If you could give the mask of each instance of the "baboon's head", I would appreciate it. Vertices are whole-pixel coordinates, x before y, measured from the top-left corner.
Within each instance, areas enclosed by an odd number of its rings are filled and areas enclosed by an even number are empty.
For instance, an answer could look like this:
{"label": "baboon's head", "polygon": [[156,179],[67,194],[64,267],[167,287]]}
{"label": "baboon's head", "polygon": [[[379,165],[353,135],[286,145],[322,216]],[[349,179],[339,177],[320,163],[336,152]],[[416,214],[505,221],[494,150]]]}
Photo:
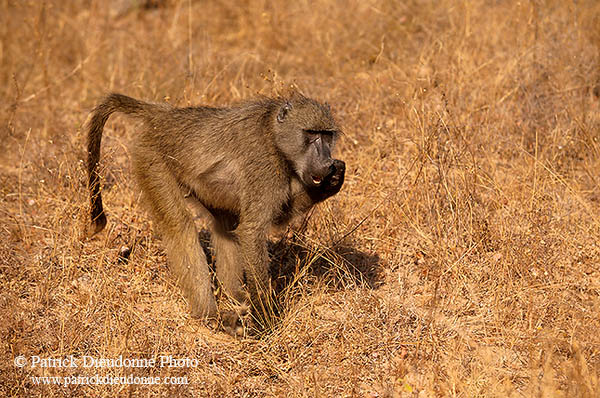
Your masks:
{"label": "baboon's head", "polygon": [[284,154],[301,181],[308,186],[319,186],[326,177],[336,171],[334,161],[331,155],[339,133],[339,129],[332,116],[329,106],[321,104],[298,93],[294,93],[290,98],[281,100],[279,107],[275,115],[274,128],[276,143],[280,151]]}

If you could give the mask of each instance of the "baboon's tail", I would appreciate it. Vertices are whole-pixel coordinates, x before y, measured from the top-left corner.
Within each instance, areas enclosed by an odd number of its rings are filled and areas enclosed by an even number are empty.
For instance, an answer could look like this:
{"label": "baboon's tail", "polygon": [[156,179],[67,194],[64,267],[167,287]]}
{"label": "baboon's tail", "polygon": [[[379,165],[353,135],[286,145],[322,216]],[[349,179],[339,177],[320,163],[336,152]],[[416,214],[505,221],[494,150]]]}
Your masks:
{"label": "baboon's tail", "polygon": [[156,105],[143,102],[121,94],[111,93],[106,97],[104,101],[93,110],[91,119],[88,126],[88,159],[87,163],[91,206],[91,219],[92,223],[90,233],[92,235],[102,231],[106,224],[106,218],[103,209],[100,187],[100,177],[98,173],[98,165],[100,157],[100,151],[103,128],[110,115],[115,112],[120,112],[134,116],[143,117],[151,114],[153,109]]}

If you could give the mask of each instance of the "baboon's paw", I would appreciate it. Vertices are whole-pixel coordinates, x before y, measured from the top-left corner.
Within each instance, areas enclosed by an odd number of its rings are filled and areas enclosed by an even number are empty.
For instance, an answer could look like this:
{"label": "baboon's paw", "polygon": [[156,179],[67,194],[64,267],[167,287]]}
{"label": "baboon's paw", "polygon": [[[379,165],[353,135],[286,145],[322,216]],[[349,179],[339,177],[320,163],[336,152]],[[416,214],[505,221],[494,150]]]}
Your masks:
{"label": "baboon's paw", "polygon": [[322,188],[324,197],[328,197],[334,195],[340,190],[343,184],[345,175],[345,164],[342,160],[334,159],[332,171],[325,179]]}
{"label": "baboon's paw", "polygon": [[330,185],[333,186],[341,185],[343,182],[345,174],[345,164],[342,160],[334,159],[334,163],[333,165],[334,169],[333,171],[328,177],[330,180]]}
{"label": "baboon's paw", "polygon": [[235,337],[243,337],[247,335],[252,326],[252,319],[249,306],[245,304],[233,306],[226,310],[221,311],[221,318],[224,331],[229,334]]}

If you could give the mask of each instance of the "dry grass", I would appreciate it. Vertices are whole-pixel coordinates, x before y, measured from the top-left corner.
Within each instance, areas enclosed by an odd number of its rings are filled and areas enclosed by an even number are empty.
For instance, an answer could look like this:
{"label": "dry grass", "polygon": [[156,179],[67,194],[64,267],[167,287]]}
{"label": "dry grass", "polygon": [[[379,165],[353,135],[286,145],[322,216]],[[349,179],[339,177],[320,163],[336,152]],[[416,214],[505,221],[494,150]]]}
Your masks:
{"label": "dry grass", "polygon": [[[596,1],[464,1],[247,1],[243,6],[224,1],[154,1],[159,7],[125,6],[128,1],[0,1],[0,326],[0,396],[112,396],[469,397],[597,397],[600,393],[600,174],[600,7]],[[184,300],[170,277],[161,243],[131,181],[127,144],[135,133],[135,124],[117,116],[108,123],[103,145],[105,200],[110,218],[107,230],[96,240],[80,240],[87,218],[83,123],[92,107],[107,90],[181,105],[191,103],[225,104],[260,93],[271,94],[293,82],[309,95],[331,102],[346,131],[337,153],[349,166],[344,190],[315,211],[306,231],[295,242],[282,241],[274,251],[273,272],[280,288],[281,319],[260,339],[235,340],[189,318]],[[197,358],[198,367],[134,369],[45,369],[13,366],[15,355],[50,357],[156,358],[161,355]],[[36,386],[30,376],[41,375],[128,375],[187,376],[189,384],[181,386]],[[134,248],[128,263],[117,260],[123,244]]]}

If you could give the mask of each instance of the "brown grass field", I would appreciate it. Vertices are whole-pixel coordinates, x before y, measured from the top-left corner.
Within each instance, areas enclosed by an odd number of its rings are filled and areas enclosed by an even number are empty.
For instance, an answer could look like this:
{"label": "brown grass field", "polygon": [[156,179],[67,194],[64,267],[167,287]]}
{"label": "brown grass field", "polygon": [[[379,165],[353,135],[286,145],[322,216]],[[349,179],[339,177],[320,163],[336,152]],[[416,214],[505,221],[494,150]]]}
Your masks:
{"label": "brown grass field", "polygon": [[[433,0],[297,1],[88,0],[74,1],[0,0],[0,396],[7,397],[483,397],[600,397],[600,3],[592,0],[570,1]],[[132,179],[128,146],[139,125],[123,116],[112,117],[105,130],[101,168],[109,226],[94,239],[83,239],[89,215],[85,167],[85,123],[91,109],[107,92],[114,91],[161,103],[225,105],[261,94],[276,95],[293,84],[307,95],[330,103],[344,130],[336,155],[348,163],[345,188],[313,211],[306,229],[272,244],[272,274],[278,288],[278,313],[261,335],[237,340],[190,317],[186,303],[169,272],[164,249]],[[105,384],[46,385],[36,377],[179,377],[186,385]],[[33,365],[35,360],[137,358],[157,360],[155,366],[67,367]],[[195,360],[182,366],[160,366],[159,359],[167,357]],[[133,248],[128,262],[118,257],[122,246]],[[19,356],[28,361],[22,368],[14,364]]]}

